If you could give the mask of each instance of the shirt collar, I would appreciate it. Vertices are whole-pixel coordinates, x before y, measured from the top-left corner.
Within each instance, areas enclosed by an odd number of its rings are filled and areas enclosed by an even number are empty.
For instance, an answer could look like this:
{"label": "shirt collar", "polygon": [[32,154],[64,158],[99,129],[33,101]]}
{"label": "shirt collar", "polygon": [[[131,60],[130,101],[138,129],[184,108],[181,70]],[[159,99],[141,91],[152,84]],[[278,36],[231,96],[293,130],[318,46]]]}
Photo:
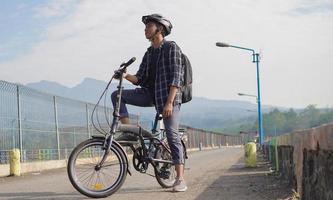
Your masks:
{"label": "shirt collar", "polygon": [[[166,41],[167,40],[163,39],[161,45],[157,48],[155,49],[160,49],[158,50],[162,49],[162,48]],[[147,49],[149,50],[153,50],[154,49],[152,45]]]}

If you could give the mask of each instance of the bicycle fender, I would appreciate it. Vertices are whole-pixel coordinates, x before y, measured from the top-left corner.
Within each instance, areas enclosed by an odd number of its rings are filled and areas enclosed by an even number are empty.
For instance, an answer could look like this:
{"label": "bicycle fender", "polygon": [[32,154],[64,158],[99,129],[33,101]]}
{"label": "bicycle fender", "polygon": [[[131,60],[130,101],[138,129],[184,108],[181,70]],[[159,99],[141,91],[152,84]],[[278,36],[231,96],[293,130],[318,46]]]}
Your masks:
{"label": "bicycle fender", "polygon": [[112,145],[115,145],[119,147],[122,151],[126,159],[127,165],[127,171],[130,176],[132,175],[130,168],[129,161],[128,157],[124,149],[123,148],[117,141],[113,140]]}

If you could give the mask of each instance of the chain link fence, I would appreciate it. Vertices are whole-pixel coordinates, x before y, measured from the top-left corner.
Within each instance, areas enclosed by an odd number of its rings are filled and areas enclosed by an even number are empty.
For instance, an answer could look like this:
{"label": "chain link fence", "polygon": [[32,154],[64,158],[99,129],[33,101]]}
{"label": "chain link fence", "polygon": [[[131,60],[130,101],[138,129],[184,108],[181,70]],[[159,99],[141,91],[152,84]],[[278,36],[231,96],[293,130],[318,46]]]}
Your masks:
{"label": "chain link fence", "polygon": [[[94,128],[90,117],[95,105],[48,94],[20,85],[9,83],[4,81],[0,81],[0,164],[5,164],[9,162],[9,151],[17,147],[21,152],[21,162],[25,162],[39,160],[50,160],[67,159],[72,149],[78,144],[93,135],[100,134]],[[211,147],[225,145],[237,145],[243,143],[242,138],[237,136],[230,136],[184,126],[187,130],[188,140],[187,144],[188,148]],[[108,123],[105,116],[112,118],[112,109],[101,106],[98,106],[96,111],[99,117],[98,119],[99,123],[104,130],[108,131]],[[138,115],[130,115],[132,123],[140,124]],[[97,118],[94,118],[95,123]]]}

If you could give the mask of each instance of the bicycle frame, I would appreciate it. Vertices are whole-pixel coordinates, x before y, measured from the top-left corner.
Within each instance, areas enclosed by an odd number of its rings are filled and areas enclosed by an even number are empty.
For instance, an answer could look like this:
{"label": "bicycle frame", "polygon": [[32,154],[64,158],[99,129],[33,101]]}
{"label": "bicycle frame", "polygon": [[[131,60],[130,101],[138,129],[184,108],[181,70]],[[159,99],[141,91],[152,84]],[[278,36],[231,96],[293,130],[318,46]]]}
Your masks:
{"label": "bicycle frame", "polygon": [[[105,137],[104,148],[107,149],[104,154],[100,162],[96,167],[101,167],[105,161],[109,153],[109,150],[113,142],[119,144],[114,141],[114,136],[117,130],[121,129],[121,124],[119,123],[120,119],[120,105],[122,96],[123,86],[123,75],[126,71],[126,69],[130,63],[132,59],[126,63],[121,65],[117,72],[119,76],[119,83],[117,87],[117,94],[116,105],[113,114],[113,118],[110,131]],[[164,133],[156,127],[158,127],[158,122],[162,120],[162,118],[160,115],[156,114],[153,127],[150,133],[150,137],[144,137],[141,127],[139,127],[139,131],[136,131],[138,133],[139,141],[143,151],[143,157],[149,159],[148,162],[152,164],[155,168],[155,163],[165,163],[172,164],[172,161],[168,160],[149,158],[149,151],[152,145],[156,144],[161,145],[171,154],[170,148],[161,140],[155,137]],[[185,158],[187,158],[186,147],[182,139],[182,143],[185,151]],[[131,151],[135,152],[135,148],[130,144]],[[145,140],[149,140],[148,147],[146,147]],[[135,133],[133,131],[128,131],[131,132]],[[116,76],[114,74],[113,78]],[[121,145],[123,143],[119,143]]]}
{"label": "bicycle frame", "polygon": [[[113,141],[115,133],[119,123],[120,116],[119,112],[122,93],[123,87],[123,74],[126,70],[127,67],[135,61],[135,57],[134,57],[126,63],[123,63],[118,70],[119,73],[120,71],[119,83],[117,89],[118,89],[118,93],[117,97],[116,106],[113,113],[113,119],[110,131],[105,137],[104,147],[106,150],[100,162],[96,167],[99,168],[103,165],[109,153],[109,149],[111,148]],[[113,77],[111,78],[114,78],[114,74]]]}

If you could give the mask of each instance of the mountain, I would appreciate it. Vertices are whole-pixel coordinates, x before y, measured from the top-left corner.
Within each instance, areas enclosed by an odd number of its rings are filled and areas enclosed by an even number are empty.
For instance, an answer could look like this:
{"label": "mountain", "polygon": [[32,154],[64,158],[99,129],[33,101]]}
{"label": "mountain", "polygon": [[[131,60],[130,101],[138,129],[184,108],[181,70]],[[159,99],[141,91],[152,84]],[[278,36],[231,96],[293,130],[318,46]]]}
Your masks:
{"label": "mountain", "polygon": [[[95,104],[105,88],[107,84],[107,83],[103,81],[90,78],[85,78],[82,82],[75,86],[71,88],[62,85],[56,82],[46,81],[44,80],[39,82],[31,83],[26,84],[26,86],[40,91],[50,93],[54,95],[65,97],[86,102]],[[110,86],[110,91],[112,91],[116,90],[116,83],[112,83]],[[133,86],[128,84],[124,84],[125,89],[126,88],[133,88]]]}
{"label": "mountain", "polygon": [[[257,114],[256,111],[258,105],[246,101],[224,100],[216,100],[200,97],[194,97],[191,102],[182,105],[181,123],[193,127],[211,130],[226,130],[229,126],[233,126],[233,124],[242,122],[243,120],[247,121],[250,119],[255,122]],[[39,82],[26,84],[26,86],[37,90],[60,96],[95,104],[106,87],[107,83],[103,81],[90,78],[85,78],[81,83],[71,88],[62,85],[58,83],[44,80]],[[154,108],[142,108],[133,106],[129,106],[129,112],[140,116],[140,121],[147,123],[151,123],[155,114]],[[115,82],[110,85],[108,96],[110,96],[112,92],[116,90],[117,82]],[[263,112],[268,112],[274,108],[271,106],[263,106]],[[124,88],[129,89],[136,87],[134,85],[124,83]],[[111,107],[111,104],[108,97],[108,103]],[[247,112],[252,109],[255,112]]]}

